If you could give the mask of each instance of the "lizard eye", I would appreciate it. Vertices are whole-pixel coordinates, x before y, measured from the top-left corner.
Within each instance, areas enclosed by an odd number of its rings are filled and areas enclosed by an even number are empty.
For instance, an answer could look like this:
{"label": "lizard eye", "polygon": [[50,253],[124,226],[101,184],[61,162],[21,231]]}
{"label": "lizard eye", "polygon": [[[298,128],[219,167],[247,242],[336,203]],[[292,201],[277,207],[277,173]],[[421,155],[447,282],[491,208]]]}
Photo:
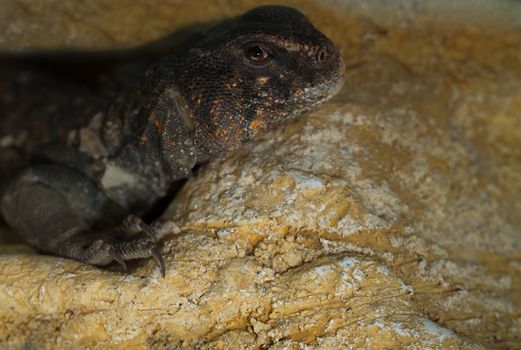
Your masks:
{"label": "lizard eye", "polygon": [[263,65],[267,63],[271,60],[272,57],[268,51],[258,44],[254,44],[247,46],[244,48],[244,52],[245,56],[249,62],[254,64],[257,65]]}

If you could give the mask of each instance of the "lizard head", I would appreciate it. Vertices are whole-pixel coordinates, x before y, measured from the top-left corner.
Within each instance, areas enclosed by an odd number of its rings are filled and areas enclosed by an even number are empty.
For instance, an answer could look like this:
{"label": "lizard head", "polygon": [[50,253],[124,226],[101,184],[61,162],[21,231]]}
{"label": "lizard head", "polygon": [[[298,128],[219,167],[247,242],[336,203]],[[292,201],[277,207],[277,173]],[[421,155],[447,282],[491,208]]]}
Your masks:
{"label": "lizard head", "polygon": [[251,10],[233,21],[222,24],[194,37],[189,43],[189,48],[176,58],[176,84],[185,102],[185,107],[197,131],[207,143],[205,148],[210,152],[234,149],[263,130],[271,129],[311,108],[333,96],[339,89],[343,81],[344,66],[338,50],[330,40],[314,27],[302,13],[292,8],[280,6],[263,6]]}

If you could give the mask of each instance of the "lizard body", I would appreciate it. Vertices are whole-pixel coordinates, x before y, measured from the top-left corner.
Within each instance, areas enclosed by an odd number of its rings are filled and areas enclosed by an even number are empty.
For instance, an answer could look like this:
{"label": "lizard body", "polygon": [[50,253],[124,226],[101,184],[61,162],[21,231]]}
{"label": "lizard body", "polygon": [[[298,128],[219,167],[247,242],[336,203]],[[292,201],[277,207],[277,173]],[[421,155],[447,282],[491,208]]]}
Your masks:
{"label": "lizard body", "polygon": [[[343,81],[344,66],[338,51],[329,39],[312,26],[304,15],[289,7],[267,6],[254,9],[236,19],[194,36],[183,46],[148,70],[141,83],[122,92],[112,90],[95,95],[85,87],[59,85],[37,75],[22,77],[0,86],[3,97],[0,109],[0,162],[14,165],[1,170],[13,179],[4,191],[1,206],[6,221],[22,235],[26,241],[41,251],[78,260],[94,265],[106,265],[116,260],[126,269],[126,260],[153,256],[164,272],[164,264],[156,243],[171,226],[159,223],[149,226],[137,218],[168,193],[175,181],[188,176],[195,165],[209,160],[222,153],[236,148],[262,131],[276,127],[334,95]],[[27,84],[38,84],[43,89],[41,98],[31,98],[32,104],[23,104]],[[46,94],[64,95],[62,103],[48,105]]]}

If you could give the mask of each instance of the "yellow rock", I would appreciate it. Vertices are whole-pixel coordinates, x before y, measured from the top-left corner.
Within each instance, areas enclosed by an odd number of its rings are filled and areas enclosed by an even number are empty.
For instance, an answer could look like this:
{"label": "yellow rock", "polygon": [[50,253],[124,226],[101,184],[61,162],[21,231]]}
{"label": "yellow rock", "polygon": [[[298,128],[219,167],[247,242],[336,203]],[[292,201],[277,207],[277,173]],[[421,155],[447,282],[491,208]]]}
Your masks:
{"label": "yellow rock", "polygon": [[[98,348],[319,349],[427,349],[521,348],[521,49],[520,4],[492,6],[480,1],[471,6],[462,1],[419,3],[401,0],[399,7],[384,1],[348,1],[337,5],[294,1],[288,3],[299,6],[339,45],[348,65],[346,85],[337,97],[316,111],[275,132],[267,134],[242,149],[202,168],[187,182],[166,214],[181,225],[182,233],[165,241],[167,276],[162,279],[151,262],[136,262],[129,277],[63,259],[36,255],[7,242],[0,248],[0,348]],[[134,2],[125,8],[127,15],[117,22],[113,18],[123,10],[116,2],[91,1],[89,17],[74,21],[74,6],[55,1],[20,1],[0,5],[18,15],[1,21],[0,44],[10,49],[68,47],[85,48],[136,45],[193,22],[231,16],[252,6],[253,1],[240,1],[222,6],[216,2],[201,9],[201,2],[158,1]],[[63,33],[51,40],[34,29],[52,22],[51,33]],[[23,26],[32,16],[57,8],[32,27]],[[136,35],[136,22],[143,23],[141,35]]]}

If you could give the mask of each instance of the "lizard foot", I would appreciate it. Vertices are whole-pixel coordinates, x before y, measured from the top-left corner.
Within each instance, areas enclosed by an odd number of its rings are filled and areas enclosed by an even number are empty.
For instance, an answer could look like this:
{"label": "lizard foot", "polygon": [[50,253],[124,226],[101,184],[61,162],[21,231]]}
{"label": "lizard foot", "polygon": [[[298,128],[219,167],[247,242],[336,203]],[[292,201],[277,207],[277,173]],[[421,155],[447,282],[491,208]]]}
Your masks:
{"label": "lizard foot", "polygon": [[171,220],[160,219],[149,225],[143,222],[140,218],[131,215],[124,220],[119,230],[119,236],[123,236],[124,239],[120,240],[116,239],[111,236],[106,236],[93,240],[83,253],[83,260],[93,265],[106,265],[114,261],[120,264],[126,273],[128,273],[127,260],[152,257],[160,270],[162,277],[165,277],[165,263],[160,251],[159,240],[171,232],[179,233],[179,228]]}

